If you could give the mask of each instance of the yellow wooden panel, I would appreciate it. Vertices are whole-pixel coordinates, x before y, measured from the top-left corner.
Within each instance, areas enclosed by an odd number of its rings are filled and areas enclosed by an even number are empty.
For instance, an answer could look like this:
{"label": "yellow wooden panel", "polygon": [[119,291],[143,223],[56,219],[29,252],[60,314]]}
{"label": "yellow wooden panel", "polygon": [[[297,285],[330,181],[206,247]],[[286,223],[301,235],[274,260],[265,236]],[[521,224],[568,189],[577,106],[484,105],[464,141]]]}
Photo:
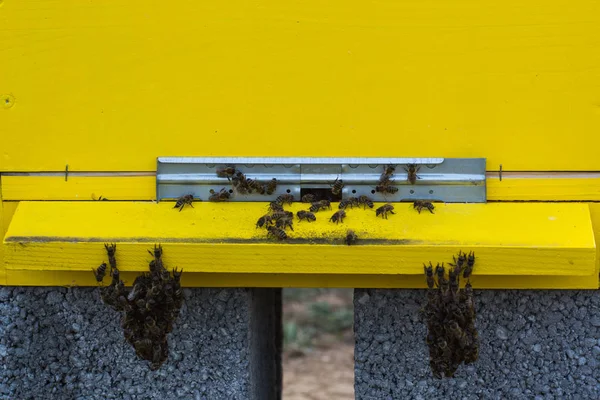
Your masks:
{"label": "yellow wooden panel", "polygon": [[501,182],[497,176],[490,178],[489,173],[486,181],[487,189],[487,199],[490,201],[504,201],[508,200],[533,201],[600,201],[600,178],[559,178],[555,177],[541,178],[504,177]]}
{"label": "yellow wooden panel", "polygon": [[[420,275],[365,275],[351,274],[347,275],[333,274],[295,274],[207,273],[189,272],[182,274],[182,285],[188,287],[316,287],[320,288],[329,287],[364,288],[426,288],[424,277]],[[476,289],[501,289],[505,288],[520,289],[598,289],[598,274],[587,276],[519,276],[504,275],[498,276],[473,274],[471,282]],[[97,286],[96,282],[91,271],[47,271],[15,270],[11,269],[6,271],[8,285],[19,286]],[[122,272],[121,277],[127,285],[131,285],[138,273],[130,272]]]}
{"label": "yellow wooden panel", "polygon": [[597,252],[597,275],[600,274],[600,245],[599,247],[600,241],[600,203],[590,203],[589,207],[590,207],[591,220],[592,222],[595,236],[595,240]]}
{"label": "yellow wooden panel", "polygon": [[[102,242],[114,241],[119,243],[119,256],[125,271],[142,271],[147,269],[148,255],[146,251],[154,243],[164,243],[166,264],[182,267],[189,272],[326,274],[422,274],[422,262],[449,261],[458,250],[476,250],[478,259],[477,275],[557,275],[588,276],[596,271],[596,251],[588,206],[584,204],[439,204],[435,214],[416,212],[409,203],[396,204],[396,213],[387,220],[376,218],[374,210],[350,209],[345,223],[337,225],[327,221],[332,212],[319,213],[317,223],[296,223],[287,243],[266,240],[265,231],[255,227],[256,220],[267,210],[265,203],[198,203],[182,212],[172,208],[173,203],[111,202],[20,202],[5,238],[5,268],[19,270],[58,270],[87,271],[105,258]],[[361,239],[360,246],[347,246],[341,242],[348,228],[355,230]],[[295,203],[290,209],[296,211],[306,206]]]}
{"label": "yellow wooden panel", "polygon": [[71,171],[101,170],[154,171],[156,156],[214,155],[267,156],[410,156],[487,157],[489,166],[503,165],[505,170],[599,170],[600,118],[600,5],[596,0],[505,1],[475,0],[285,1],[180,1],[175,4],[134,0],[108,0],[97,3],[68,0],[36,2],[5,0],[0,9],[0,131],[2,135],[0,171],[63,171],[67,163]]}
{"label": "yellow wooden panel", "polygon": [[101,196],[109,200],[156,200],[156,176],[148,176],[92,177],[70,176],[67,180],[62,176],[3,176],[3,185],[2,189],[5,200],[76,200],[89,201],[97,199]]}
{"label": "yellow wooden panel", "polygon": [[[15,201],[26,200],[79,200],[88,201],[101,195],[111,200],[154,200],[156,196],[156,183],[155,176],[130,176],[126,177],[112,176],[97,177],[91,176],[82,177],[78,176],[70,176],[66,182],[63,176],[3,176],[2,193],[5,200]],[[490,201],[522,200],[529,201],[600,201],[600,178],[584,178],[524,177],[520,175],[516,177],[505,176],[501,182],[496,174],[488,172],[487,183],[487,196]]]}
{"label": "yellow wooden panel", "polygon": [[[3,240],[5,232],[8,227],[8,223],[5,223],[4,210],[4,203],[2,197],[2,177],[0,174],[0,236]],[[4,267],[0,267],[0,285],[6,284],[6,271]],[[0,250],[0,265],[4,266],[4,245]]]}

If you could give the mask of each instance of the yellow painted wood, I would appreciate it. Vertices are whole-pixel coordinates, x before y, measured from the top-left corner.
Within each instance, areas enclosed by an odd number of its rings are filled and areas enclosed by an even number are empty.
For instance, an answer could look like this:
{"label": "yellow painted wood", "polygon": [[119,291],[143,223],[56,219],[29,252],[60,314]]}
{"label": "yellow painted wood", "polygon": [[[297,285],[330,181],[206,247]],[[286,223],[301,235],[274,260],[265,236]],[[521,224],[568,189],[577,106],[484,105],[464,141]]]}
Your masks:
{"label": "yellow painted wood", "polygon": [[600,201],[600,178],[594,178],[570,179],[550,177],[548,178],[518,178],[504,177],[501,182],[498,177],[488,177],[486,181],[487,187],[487,198],[491,201],[515,200],[526,201]]}
{"label": "yellow painted wood", "polygon": [[[299,274],[287,273],[283,274],[219,273],[202,273],[185,271],[182,277],[182,285],[188,287],[316,287],[320,288],[329,287],[364,288],[426,288],[424,276],[418,275],[394,275],[374,274],[370,275],[348,274]],[[546,276],[474,275],[470,281],[476,289],[598,289],[598,273],[587,276]],[[11,269],[6,271],[8,285],[17,286],[97,286],[96,282],[91,271],[47,271],[15,270]],[[131,285],[138,273],[130,272],[124,272],[120,275],[127,285]]]}
{"label": "yellow painted wood", "polygon": [[3,176],[3,196],[7,200],[78,200],[89,201],[97,199],[101,196],[110,200],[156,200],[156,176],[151,176],[85,177],[70,176],[66,181],[63,176]]}
{"label": "yellow painted wood", "polygon": [[105,0],[101,4],[72,1],[35,2],[4,0],[0,9],[0,128],[3,136],[0,154],[0,171],[63,171],[68,163],[70,171],[153,171],[158,155],[321,156],[408,156],[487,157],[489,166],[503,165],[505,170],[600,170],[600,94],[600,3],[594,0],[418,1],[329,1],[307,0],[207,1],[181,0],[174,8],[167,3],[136,0]]}
{"label": "yellow painted wood", "polygon": [[594,233],[597,252],[597,273],[596,275],[600,274],[600,245],[599,247],[600,241],[600,203],[589,203],[592,224],[593,224]]}
{"label": "yellow painted wood", "polygon": [[[4,204],[2,196],[2,177],[0,174],[0,238],[4,238],[5,232],[8,227],[8,223],[5,223],[4,208]],[[4,262],[4,246],[1,246],[0,251],[0,285],[6,285],[6,270],[7,269],[3,268]]]}
{"label": "yellow painted wood", "polygon": [[[3,176],[2,194],[5,200],[13,201],[30,200],[90,200],[101,195],[111,200],[156,200],[156,183],[155,176],[127,176],[97,177],[89,176],[83,177],[71,176],[66,182],[63,176]],[[505,176],[501,182],[496,174],[488,173],[487,182],[487,192],[488,200],[495,201],[511,201],[515,200],[530,201],[600,201],[600,178],[564,178],[546,177],[526,178],[521,175],[517,177]]]}
{"label": "yellow painted wood", "polygon": [[[113,202],[20,202],[5,238],[5,268],[12,270],[88,271],[105,259],[102,242],[113,241],[119,243],[119,256],[125,271],[144,271],[149,260],[146,250],[159,241],[164,245],[166,264],[182,267],[189,272],[234,273],[349,274],[421,275],[423,261],[449,261],[458,250],[476,250],[478,259],[477,275],[496,275],[589,276],[596,271],[596,251],[588,206],[584,204],[438,204],[435,214],[426,213],[418,214],[409,203],[396,204],[396,213],[387,220],[376,218],[373,210],[349,210],[344,224],[336,225],[327,221],[332,212],[319,213],[316,223],[297,222],[287,244],[265,239],[265,231],[254,227],[257,220],[266,210],[265,203],[198,203],[182,212],[172,208],[173,203]],[[354,230],[362,240],[360,245],[347,247],[341,240],[349,228]],[[296,211],[306,205],[294,204],[290,209]]]}

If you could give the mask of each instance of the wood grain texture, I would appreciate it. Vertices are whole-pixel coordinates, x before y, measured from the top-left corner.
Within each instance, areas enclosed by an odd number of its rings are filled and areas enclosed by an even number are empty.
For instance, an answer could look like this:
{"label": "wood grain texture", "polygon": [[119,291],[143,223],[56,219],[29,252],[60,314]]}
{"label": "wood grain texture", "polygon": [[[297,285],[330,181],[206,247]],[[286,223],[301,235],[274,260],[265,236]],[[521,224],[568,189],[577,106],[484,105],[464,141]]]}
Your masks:
{"label": "wood grain texture", "polygon": [[[426,284],[423,275],[377,274],[366,275],[354,274],[306,274],[280,273],[276,274],[230,273],[205,273],[184,271],[182,278],[182,285],[186,287],[280,287],[351,288],[425,288]],[[479,275],[475,273],[472,277],[471,282],[476,289],[598,289],[598,273],[587,276],[491,275]],[[96,282],[91,271],[52,271],[48,270],[40,271],[6,269],[7,285],[16,286],[97,286]],[[121,275],[126,285],[130,286],[139,272],[123,272]]]}
{"label": "wood grain texture", "polygon": [[[88,271],[105,259],[102,242],[117,241],[124,271],[144,271],[149,261],[147,251],[154,243],[162,243],[165,250],[165,260],[169,265],[183,267],[189,272],[234,273],[349,274],[422,275],[422,262],[449,261],[458,250],[475,250],[478,258],[477,275],[542,275],[588,276],[596,271],[596,250],[588,205],[582,204],[462,204],[438,205],[435,214],[426,213],[418,214],[409,203],[396,204],[396,213],[387,220],[376,218],[373,210],[350,210],[344,223],[339,225],[327,221],[332,212],[319,213],[317,223],[296,223],[287,244],[266,240],[265,230],[255,228],[256,221],[266,210],[265,203],[234,203],[228,204],[198,203],[182,212],[172,209],[172,203],[102,202],[20,202],[4,240],[6,269],[23,270]],[[348,247],[341,242],[347,229],[353,229],[361,239],[360,245]],[[306,206],[295,203],[291,209],[295,211]]]}
{"label": "wood grain texture", "polygon": [[[2,194],[5,200],[10,201],[33,200],[50,200],[89,201],[101,195],[110,200],[122,201],[137,200],[156,200],[156,180],[154,176],[142,176],[126,177],[108,176],[98,177],[88,176],[84,177],[72,176],[65,182],[64,176],[5,176],[3,178]],[[501,182],[497,174],[489,173],[486,181],[488,201],[600,201],[600,177],[579,178],[575,177],[556,177],[549,173],[545,177],[533,176],[525,177],[521,174],[515,177],[505,176]]]}
{"label": "wood grain texture", "polygon": [[461,1],[340,1],[295,0],[282,3],[271,0],[221,2],[182,0],[174,8],[165,3],[136,0],[107,0],[97,4],[72,1],[33,2],[6,0],[0,9],[0,125],[2,132],[0,171],[63,171],[68,163],[70,171],[153,171],[157,156],[312,156],[487,157],[489,166],[503,165],[505,170],[600,170],[597,154],[600,142],[600,5],[596,0]]}

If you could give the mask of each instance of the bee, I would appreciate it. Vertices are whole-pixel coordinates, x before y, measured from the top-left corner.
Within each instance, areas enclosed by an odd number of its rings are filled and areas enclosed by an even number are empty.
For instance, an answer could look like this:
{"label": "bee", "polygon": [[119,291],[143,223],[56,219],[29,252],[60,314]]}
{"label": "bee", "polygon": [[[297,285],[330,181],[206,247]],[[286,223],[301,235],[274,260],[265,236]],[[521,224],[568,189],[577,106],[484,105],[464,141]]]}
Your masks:
{"label": "bee", "polygon": [[433,215],[434,206],[430,201],[420,200],[416,200],[413,204],[413,208],[417,210],[420,215],[421,210],[425,208],[426,209],[430,211]]}
{"label": "bee", "polygon": [[323,209],[331,209],[330,203],[329,200],[321,200],[312,204],[309,210],[312,212],[317,212]]}
{"label": "bee", "polygon": [[235,167],[235,166],[230,165],[228,166],[217,169],[217,176],[222,178],[226,178],[231,181],[231,179],[237,171]]}
{"label": "bee", "polygon": [[286,227],[289,227],[293,232],[293,219],[287,216],[282,218],[277,219],[276,223],[276,227],[285,230]]}
{"label": "bee", "polygon": [[445,268],[443,262],[441,265],[439,264],[436,265],[435,272],[437,276],[438,285],[442,292],[446,294],[448,287],[448,281],[445,277]]}
{"label": "bee", "polygon": [[98,283],[102,282],[105,276],[106,272],[107,264],[103,262],[96,270],[92,269],[94,273],[96,279]]}
{"label": "bee", "polygon": [[433,289],[435,284],[434,277],[433,267],[430,261],[429,266],[423,264],[424,268],[424,272],[426,276],[426,279],[427,285],[429,289]]}
{"label": "bee", "polygon": [[193,208],[194,195],[190,194],[189,194],[179,197],[174,207],[172,208],[179,208],[180,213],[185,206],[185,205],[189,205]]}
{"label": "bee", "polygon": [[455,270],[458,275],[463,270],[463,266],[466,261],[466,254],[462,253],[462,251],[459,251],[458,255],[458,259],[454,256],[453,255],[454,264],[448,263],[452,266],[455,267]]}
{"label": "bee", "polygon": [[407,168],[405,167],[404,169],[407,173],[407,179],[410,183],[414,185],[416,183],[417,179],[421,179],[420,178],[417,174],[417,173],[420,169],[420,167],[417,167],[417,164],[407,164]]}
{"label": "bee", "polygon": [[241,194],[245,194],[252,193],[252,187],[250,186],[246,177],[241,171],[236,171],[235,175],[231,178],[232,184],[236,191]]}
{"label": "bee", "polygon": [[344,241],[347,245],[351,245],[355,244],[358,238],[357,237],[357,236],[353,230],[348,230],[345,238]]}
{"label": "bee", "polygon": [[256,228],[262,227],[266,225],[267,227],[273,223],[273,221],[271,215],[266,214],[259,218],[256,225]]}
{"label": "bee", "polygon": [[339,196],[342,192],[343,187],[345,186],[342,180],[338,178],[336,178],[336,179],[332,185],[331,184],[332,190],[332,194],[335,196]]}
{"label": "bee", "polygon": [[270,195],[274,193],[277,187],[277,180],[278,179],[274,178],[272,180],[265,185],[265,191],[267,195]]}
{"label": "bee", "polygon": [[[474,252],[470,252],[467,259],[467,265],[464,270],[463,275],[464,278],[467,279],[471,276],[473,269],[475,261],[475,257]],[[467,255],[465,254],[464,253],[463,257]]]}
{"label": "bee", "polygon": [[183,270],[184,269],[178,270],[176,266],[173,270],[173,279],[176,285],[176,286],[180,284],[181,274],[182,276]]}
{"label": "bee", "polygon": [[456,269],[449,269],[448,274],[449,285],[450,293],[453,297],[451,298],[455,299],[459,289],[459,282],[460,272],[456,273]]}
{"label": "bee", "polygon": [[475,314],[473,298],[473,292],[472,287],[469,280],[467,282],[464,289],[462,293],[462,298],[467,312],[467,316],[471,318],[473,318]]}
{"label": "bee", "polygon": [[109,263],[111,267],[111,270],[117,268],[116,257],[115,259],[116,248],[116,244],[110,244],[110,245],[105,243],[104,246],[107,252],[108,257],[109,259]]}
{"label": "bee", "polygon": [[451,320],[449,324],[448,325],[448,330],[451,337],[458,342],[458,343],[461,348],[465,348],[467,346],[468,342],[467,337],[464,331],[463,330],[455,320]]}
{"label": "bee", "polygon": [[273,212],[280,212],[284,211],[282,204],[277,201],[273,201],[269,203],[269,210]]}
{"label": "bee", "polygon": [[382,175],[383,178],[384,176],[389,178],[390,177],[394,174],[395,170],[395,166],[394,166],[390,164],[385,166],[384,167],[384,171]]}
{"label": "bee", "polygon": [[311,212],[303,210],[297,212],[297,216],[299,221],[303,220],[303,219],[309,222],[314,221],[316,221],[316,216]]}
{"label": "bee", "polygon": [[291,205],[292,204],[294,200],[294,196],[291,194],[285,194],[277,197],[275,201],[280,204],[287,204]]}
{"label": "bee", "polygon": [[265,185],[264,185],[258,181],[250,179],[248,179],[247,182],[248,186],[253,190],[257,191],[259,194],[263,195],[267,192],[266,191]]}
{"label": "bee", "polygon": [[376,192],[387,194],[395,194],[399,190],[398,188],[394,186],[390,186],[391,181],[384,184],[377,185],[375,188]]}
{"label": "bee", "polygon": [[311,203],[315,202],[316,198],[314,194],[310,194],[310,193],[308,194],[304,194],[306,195],[302,196],[301,201],[303,203]]}
{"label": "bee", "polygon": [[276,221],[282,218],[286,218],[291,219],[293,218],[293,213],[289,211],[276,211],[271,214],[272,219]]}
{"label": "bee", "polygon": [[372,200],[368,197],[364,195],[360,195],[358,199],[358,203],[359,205],[361,204],[363,205],[363,209],[366,209],[366,207],[373,208],[374,206],[374,204]]}
{"label": "bee", "polygon": [[350,197],[350,198],[343,200],[339,203],[339,209],[345,209],[348,207],[352,208],[356,205],[357,207],[359,204],[359,202],[357,198],[355,197]]}
{"label": "bee", "polygon": [[333,214],[329,221],[331,222],[335,222],[337,224],[340,222],[344,223],[343,222],[343,220],[346,216],[346,212],[343,210],[339,210]]}
{"label": "bee", "polygon": [[159,243],[159,245],[154,244],[154,250],[152,251],[148,250],[148,253],[153,256],[156,260],[160,259],[162,256],[162,247]]}
{"label": "bee", "polygon": [[287,235],[284,230],[274,226],[269,226],[268,228],[267,226],[268,233],[267,237],[268,236],[277,238],[279,240],[283,240],[287,239]]}
{"label": "bee", "polygon": [[226,201],[230,199],[230,195],[229,191],[224,188],[223,188],[218,192],[216,192],[212,189],[209,190],[210,194],[209,201],[214,202],[221,202]]}
{"label": "bee", "polygon": [[388,217],[388,213],[395,214],[393,211],[394,208],[393,205],[389,204],[379,207],[376,211],[376,217],[380,215],[383,217],[381,218],[387,219]]}

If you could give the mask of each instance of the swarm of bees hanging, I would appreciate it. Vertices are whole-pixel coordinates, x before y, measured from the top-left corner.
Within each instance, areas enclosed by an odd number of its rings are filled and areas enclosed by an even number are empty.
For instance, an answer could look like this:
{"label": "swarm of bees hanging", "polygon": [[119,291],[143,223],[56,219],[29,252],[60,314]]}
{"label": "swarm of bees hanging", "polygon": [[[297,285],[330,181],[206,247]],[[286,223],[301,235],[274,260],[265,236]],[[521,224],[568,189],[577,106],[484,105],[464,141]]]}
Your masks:
{"label": "swarm of bees hanging", "polygon": [[[141,359],[149,361],[151,370],[157,370],[168,358],[168,345],[167,336],[173,329],[173,325],[179,314],[183,301],[183,294],[180,282],[182,272],[175,269],[170,273],[163,264],[161,246],[155,246],[154,251],[149,251],[153,258],[149,265],[149,273],[145,273],[136,278],[131,289],[125,287],[124,283],[121,279],[115,256],[116,252],[116,244],[104,244],[109,258],[111,283],[107,286],[100,289],[103,302],[122,314],[121,323],[126,341],[134,348],[137,356]],[[94,272],[96,280],[101,284],[106,273],[107,263],[102,263]]]}
{"label": "swarm of bees hanging", "polygon": [[[443,264],[437,264],[435,269],[431,263],[424,265],[424,270],[428,287],[427,298],[428,302],[424,309],[428,331],[426,339],[430,354],[430,366],[435,378],[452,377],[461,363],[469,364],[475,362],[478,358],[479,344],[478,335],[475,325],[475,314],[473,292],[469,279],[472,273],[475,261],[475,256],[473,252],[467,254],[459,251],[458,258],[454,257],[454,263],[449,265],[447,274]],[[463,290],[460,289],[460,274],[468,281]]]}

